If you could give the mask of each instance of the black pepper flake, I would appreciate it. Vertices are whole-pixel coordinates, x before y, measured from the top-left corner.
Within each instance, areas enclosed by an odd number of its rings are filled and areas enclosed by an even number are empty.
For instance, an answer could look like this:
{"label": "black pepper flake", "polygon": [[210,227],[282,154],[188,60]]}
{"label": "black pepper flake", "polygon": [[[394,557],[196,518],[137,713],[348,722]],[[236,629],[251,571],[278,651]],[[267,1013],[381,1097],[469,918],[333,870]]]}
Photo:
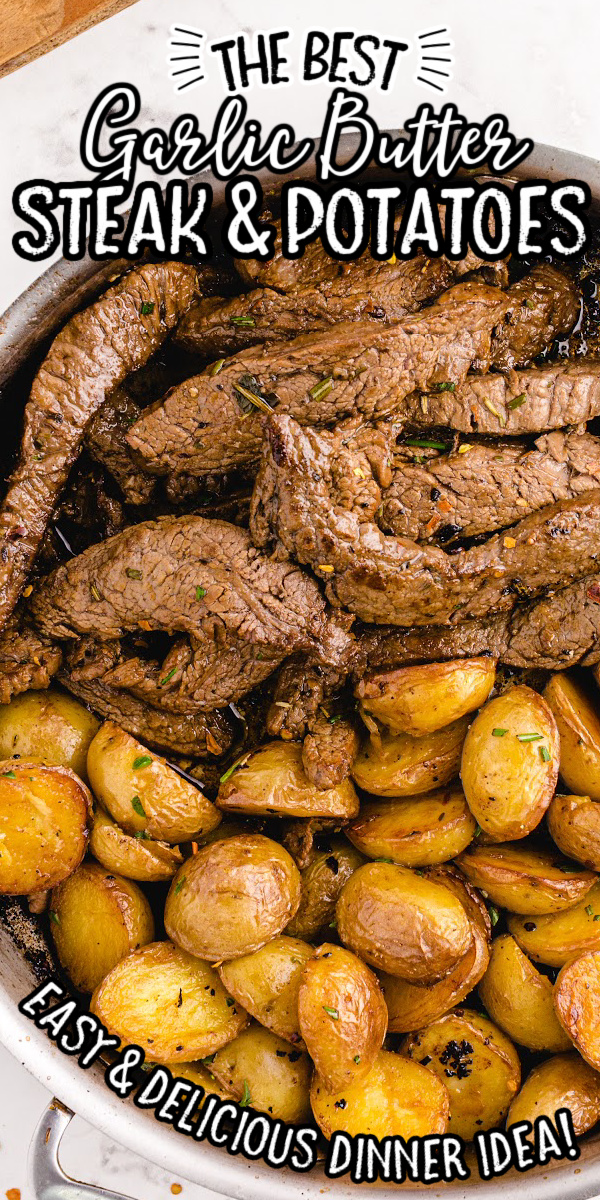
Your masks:
{"label": "black pepper flake", "polygon": [[183,1002],[182,990],[180,987],[178,998],[177,1007],[181,1007]]}
{"label": "black pepper flake", "polygon": [[432,487],[431,490],[430,497],[433,502],[437,502],[441,497],[441,493],[440,489],[436,487]]}
{"label": "black pepper flake", "polygon": [[339,870],[339,864],[337,858],[333,855],[332,855],[326,859],[325,864],[333,873],[335,875],[337,875]]}
{"label": "black pepper flake", "polygon": [[460,1043],[455,1039],[450,1039],[439,1058],[440,1063],[445,1067],[445,1073],[447,1077],[467,1078],[472,1072],[473,1061],[472,1057],[473,1051],[473,1045],[463,1038]]}
{"label": "black pepper flake", "polygon": [[427,1066],[432,1061],[431,1056],[427,1055],[420,1060],[419,1061],[421,1065]]}
{"label": "black pepper flake", "polygon": [[296,1050],[288,1053],[288,1058],[290,1063],[294,1063],[300,1059],[302,1055],[301,1052]]}
{"label": "black pepper flake", "polygon": [[279,1057],[285,1057],[287,1052],[283,1050],[276,1050],[276,1056]]}
{"label": "black pepper flake", "polygon": [[345,1099],[341,1099],[335,1102],[335,1107],[338,1109],[344,1109],[347,1107],[347,1103]]}
{"label": "black pepper flake", "polygon": [[528,921],[524,923],[524,929],[529,932],[532,932],[536,930],[536,925],[533,921]]}

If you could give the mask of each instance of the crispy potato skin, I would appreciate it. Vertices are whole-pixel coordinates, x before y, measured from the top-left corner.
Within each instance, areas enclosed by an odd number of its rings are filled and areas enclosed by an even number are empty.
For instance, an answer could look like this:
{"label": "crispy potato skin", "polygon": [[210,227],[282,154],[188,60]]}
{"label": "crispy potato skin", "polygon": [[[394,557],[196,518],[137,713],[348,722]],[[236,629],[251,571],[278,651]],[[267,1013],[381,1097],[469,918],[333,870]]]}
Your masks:
{"label": "crispy potato skin", "polygon": [[50,689],[46,691],[30,691],[17,696],[7,705],[0,705],[0,759],[18,755],[23,759],[68,767],[83,779],[87,779],[86,768],[87,750],[100,725],[98,719],[71,696]]}
{"label": "crispy potato skin", "polygon": [[91,796],[86,786],[70,768],[11,759],[0,762],[0,894],[29,895],[55,887],[78,867],[85,853],[88,837],[88,820],[91,814]]}
{"label": "crispy potato skin", "polygon": [[292,817],[314,817],[346,819],[357,815],[359,808],[359,800],[351,781],[347,778],[333,788],[320,789],[308,780],[302,764],[302,748],[300,744],[273,740],[248,757],[219,788],[217,804],[223,811],[245,813],[256,815],[278,815]]}
{"label": "crispy potato skin", "polygon": [[600,1117],[600,1075],[587,1064],[575,1051],[567,1053],[561,1053],[547,1059],[532,1070],[509,1108],[507,1126],[526,1121],[533,1123],[542,1115],[554,1120],[557,1109],[564,1107],[570,1109],[575,1136],[580,1136],[596,1124]]}
{"label": "crispy potato skin", "polygon": [[566,1033],[586,1061],[596,1070],[600,1070],[600,1007],[598,1001],[600,993],[600,950],[590,950],[563,966],[557,978],[554,989],[554,1003],[557,1017]]}
{"label": "crispy potato skin", "polygon": [[382,1047],[387,1028],[388,1013],[380,986],[374,974],[355,954],[329,942],[319,947],[303,969],[298,1001],[298,1013],[301,1033],[323,1084],[329,1091],[339,1093],[347,1086],[351,1086],[368,1074]]}
{"label": "crispy potato skin", "polygon": [[[504,1117],[520,1085],[521,1071],[519,1056],[509,1039],[487,1018],[473,1010],[462,1008],[448,1014],[419,1032],[408,1036],[402,1044],[402,1052],[413,1058],[431,1057],[427,1069],[444,1080],[450,1096],[450,1111],[448,1131],[470,1141],[476,1132],[494,1128]],[[462,1052],[457,1055],[454,1042]]]}
{"label": "crispy potato skin", "polygon": [[472,942],[471,925],[462,903],[449,889],[403,867],[385,863],[370,863],[358,869],[344,886],[336,907],[338,932],[342,942],[371,965],[414,983],[424,985],[434,983],[452,971],[467,952]]}
{"label": "crispy potato skin", "polygon": [[[559,739],[556,723],[548,705],[535,691],[523,685],[516,685],[487,703],[475,718],[465,738],[461,764],[461,778],[468,805],[483,830],[495,841],[521,839],[538,825],[550,802],[556,786],[559,763]],[[540,740],[524,741],[518,739],[531,734],[541,735]],[[492,731],[502,729],[507,732],[499,736]]]}
{"label": "crispy potato skin", "polygon": [[534,960],[553,967],[560,967],[587,950],[600,949],[600,920],[595,921],[594,917],[600,914],[600,882],[595,884],[583,899],[571,908],[558,913],[539,916],[535,913],[528,916],[511,915],[508,919],[508,929],[524,952]]}
{"label": "crispy potato skin", "polygon": [[202,959],[217,961],[238,958],[259,949],[281,932],[298,909],[301,889],[300,873],[288,852],[278,843],[261,835],[238,835],[204,847],[180,868],[172,883],[165,906],[165,928],[169,937],[184,949]]}
{"label": "crispy potato skin", "polygon": [[389,858],[400,865],[418,867],[440,864],[454,858],[471,843],[476,831],[476,822],[468,807],[462,789],[454,787],[415,798],[379,800],[363,804],[359,815],[345,830],[346,836],[366,856],[372,858]]}
{"label": "crispy potato skin", "polygon": [[353,1136],[360,1134],[374,1136],[379,1139],[391,1136],[399,1136],[407,1140],[411,1137],[445,1133],[447,1127],[449,1108],[449,1095],[444,1083],[426,1068],[398,1054],[381,1050],[367,1076],[345,1088],[339,1093],[330,1093],[316,1072],[313,1078],[310,1097],[315,1119],[325,1137],[329,1139],[339,1129]]}
{"label": "crispy potato skin", "polygon": [[313,947],[304,941],[280,934],[256,952],[222,964],[219,968],[219,974],[226,989],[250,1015],[281,1038],[295,1044],[302,1042],[298,1014],[298,995],[303,969],[314,952]]}
{"label": "crispy potato skin", "polygon": [[274,1118],[292,1124],[304,1124],[310,1117],[310,1090],[311,1061],[303,1050],[293,1048],[271,1031],[253,1023],[237,1037],[217,1053],[210,1067],[220,1082],[237,1101],[243,1100],[253,1108],[267,1113]]}
{"label": "crispy potato skin", "polygon": [[468,718],[464,717],[450,725],[431,734],[416,738],[406,734],[393,735],[386,732],[366,739],[353,765],[352,776],[359,787],[374,795],[394,797],[413,796],[435,791],[446,786],[458,774],[463,744],[468,728]]}
{"label": "crispy potato skin", "polygon": [[441,729],[478,708],[487,700],[495,681],[497,660],[484,657],[405,667],[396,670],[369,674],[358,683],[355,692],[361,703],[361,710],[382,723],[392,734],[405,733],[417,738]]}
{"label": "crispy potato skin", "polygon": [[548,828],[555,843],[564,853],[594,871],[600,871],[600,802],[592,800],[589,796],[565,795],[557,795],[553,798],[547,813]]}
{"label": "crispy potato skin", "polygon": [[218,826],[222,815],[205,795],[173,770],[162,757],[151,751],[111,721],[105,721],[89,746],[87,761],[91,789],[117,823],[129,834],[145,832],[152,838],[174,844],[192,839],[199,840]]}
{"label": "crispy potato skin", "polygon": [[321,936],[326,936],[329,925],[334,918],[337,901],[343,887],[354,871],[364,864],[364,857],[343,838],[332,838],[327,849],[311,852],[309,863],[301,873],[301,898],[298,910],[286,928],[286,934],[315,942]]}
{"label": "crispy potato skin", "polygon": [[75,987],[82,992],[91,993],[115,965],[133,951],[152,941],[154,937],[154,921],[148,901],[139,887],[128,879],[114,875],[96,863],[86,862],[53,890],[50,901],[51,930],[59,959]]}
{"label": "crispy potato skin", "polygon": [[154,942],[129,955],[112,969],[93,994],[90,1007],[111,1033],[118,1035],[124,1044],[136,1044],[143,1048],[148,1059],[169,1064],[196,1060],[214,1052],[233,1039],[247,1024],[247,1014],[235,1004],[227,1005],[227,994],[216,972],[208,965],[168,942]]}
{"label": "crispy potato skin", "polygon": [[561,672],[551,678],[544,691],[544,697],[555,717],[560,737],[560,773],[567,786],[573,793],[589,797],[594,800],[600,800],[600,718],[597,707],[592,701],[586,691],[568,674]]}
{"label": "crispy potato skin", "polygon": [[183,857],[180,850],[164,842],[136,837],[123,831],[102,808],[99,804],[95,810],[89,845],[89,849],[96,859],[106,868],[130,879],[142,882],[158,882],[171,879],[183,861]]}
{"label": "crispy potato skin", "polygon": [[589,892],[598,879],[595,874],[577,867],[575,863],[563,861],[534,842],[520,842],[513,844],[471,845],[457,860],[457,864],[472,884],[486,892],[495,904],[519,914],[543,914],[557,912],[572,907]]}
{"label": "crispy potato skin", "polygon": [[479,985],[479,995],[491,1019],[515,1042],[533,1051],[562,1051],[570,1048],[570,1042],[556,1018],[553,1001],[553,987],[549,979],[535,968],[509,933],[495,939],[492,944],[489,966]]}

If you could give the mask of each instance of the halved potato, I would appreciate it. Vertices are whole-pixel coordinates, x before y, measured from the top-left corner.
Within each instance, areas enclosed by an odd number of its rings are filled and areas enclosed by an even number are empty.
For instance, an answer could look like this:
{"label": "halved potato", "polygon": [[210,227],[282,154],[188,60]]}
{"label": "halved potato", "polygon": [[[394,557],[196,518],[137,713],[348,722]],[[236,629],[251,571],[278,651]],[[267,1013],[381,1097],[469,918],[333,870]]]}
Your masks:
{"label": "halved potato", "polygon": [[314,952],[313,947],[302,940],[283,935],[274,938],[259,950],[223,964],[219,969],[221,980],[228,991],[251,1016],[280,1037],[296,1045],[301,1040],[298,1012],[298,995],[303,969]]}
{"label": "halved potato", "polygon": [[171,768],[163,758],[148,749],[112,721],[105,721],[91,743],[88,752],[87,765],[90,785],[94,793],[118,824],[131,834],[144,832],[152,838],[174,844],[192,839],[198,840],[215,828],[221,820],[221,813],[204,794]]}
{"label": "halved potato", "polygon": [[554,1003],[557,1016],[564,1030],[586,1061],[596,1070],[600,1070],[600,949],[586,952],[562,967],[555,984],[554,993]]}
{"label": "halved potato", "polygon": [[85,780],[88,748],[99,727],[99,720],[81,704],[69,695],[51,689],[21,693],[5,705],[0,705],[0,759],[15,755],[30,761],[43,761],[51,765],[68,767]]}
{"label": "halved potato", "polygon": [[382,1047],[387,1028],[388,1014],[382,991],[375,975],[358,957],[347,950],[331,943],[324,943],[304,966],[298,1000],[298,1011],[301,1033],[323,1084],[332,1092],[338,1093],[367,1075]]}
{"label": "halved potato", "polygon": [[111,1033],[120,1037],[123,1043],[140,1045],[148,1059],[162,1061],[168,1064],[195,1060],[212,1054],[234,1038],[247,1024],[247,1015],[227,994],[217,974],[210,966],[168,942],[156,942],[143,947],[118,963],[94,992],[90,1007]]}
{"label": "halved potato", "polygon": [[474,719],[464,742],[461,766],[461,778],[468,805],[483,830],[495,841],[521,839],[538,825],[554,793],[559,768],[559,738],[555,720],[550,709],[541,696],[525,685],[518,685],[510,688],[486,704]]}
{"label": "halved potato", "polygon": [[331,838],[327,849],[312,852],[309,863],[301,873],[301,896],[299,908],[285,929],[288,935],[316,942],[320,936],[326,936],[331,923],[335,921],[335,911],[338,898],[344,885],[356,869],[364,864],[364,857],[343,838]]}
{"label": "halved potato", "polygon": [[539,971],[521,950],[513,937],[508,933],[495,939],[492,944],[489,966],[479,985],[479,995],[492,1020],[513,1040],[533,1051],[560,1051],[570,1048],[570,1043],[556,1017],[553,1001],[553,986],[549,979]]}
{"label": "halved potato", "polygon": [[472,845],[458,857],[457,864],[472,884],[486,892],[494,903],[515,913],[526,914],[542,914],[558,912],[573,906],[588,893],[597,880],[597,875],[551,853],[533,841],[515,843]]}
{"label": "halved potato", "polygon": [[184,859],[179,848],[150,838],[144,833],[131,835],[127,833],[98,805],[95,810],[89,845],[90,851],[103,866],[130,879],[146,882],[155,882],[171,879]]}
{"label": "halved potato", "polygon": [[319,789],[307,779],[302,762],[302,745],[293,742],[272,741],[242,760],[229,777],[220,786],[216,804],[224,811],[263,815],[273,815],[291,817],[323,817],[346,819],[358,814],[359,800],[351,781],[347,778],[333,788]]}
{"label": "halved potato", "polygon": [[471,924],[462,903],[448,888],[404,867],[385,863],[369,863],[355,871],[342,890],[336,909],[338,933],[343,943],[367,962],[389,973],[422,985],[434,983],[449,973],[467,952],[472,942]]}
{"label": "halved potato", "polygon": [[576,906],[558,913],[540,916],[533,914],[526,916],[511,915],[508,919],[508,929],[524,952],[533,959],[553,967],[560,967],[585,951],[592,949],[600,949],[600,881],[587,894]]}
{"label": "halved potato", "polygon": [[241,957],[259,949],[283,930],[299,907],[301,886],[300,873],[288,852],[274,840],[260,835],[238,835],[202,848],[180,868],[172,883],[165,906],[165,928],[169,937],[188,952],[210,961],[219,961]]}
{"label": "halved potato", "polygon": [[477,827],[461,788],[449,788],[420,797],[401,799],[383,799],[362,804],[359,816],[345,829],[346,835],[363,854],[371,858],[387,858],[400,865],[419,867],[439,864],[454,858],[471,843]]}
{"label": "halved potato", "polygon": [[45,765],[13,758],[0,763],[0,894],[27,895],[54,887],[74,871],[84,856],[88,835],[88,820],[91,815],[91,796],[85,784],[67,767]]}
{"label": "halved potato", "polygon": [[154,940],[154,921],[148,901],[139,887],[128,879],[112,874],[97,863],[86,862],[52,891],[50,902],[50,927],[60,961],[77,990],[91,993],[115,965],[133,951]]}
{"label": "halved potato", "polygon": [[544,697],[554,714],[560,737],[560,773],[568,788],[574,793],[589,797],[594,800],[600,800],[600,703],[596,704],[578,681],[565,672],[559,672],[551,678],[544,691]]}
{"label": "halved potato", "polygon": [[397,797],[418,795],[430,792],[446,786],[458,774],[463,743],[468,729],[468,717],[463,717],[450,725],[431,734],[416,738],[408,734],[393,735],[386,732],[366,739],[353,765],[352,776],[355,782],[366,791],[375,795]]}
{"label": "halved potato", "polygon": [[396,670],[370,673],[361,680],[354,691],[361,704],[361,711],[378,720],[394,734],[405,733],[418,737],[441,729],[485,703],[495,682],[496,659],[482,657],[462,660],[403,667]]}
{"label": "halved potato", "polygon": [[291,1124],[305,1124],[310,1116],[310,1093],[311,1062],[305,1051],[291,1047],[269,1030],[254,1022],[214,1056],[210,1064],[210,1069],[221,1083],[240,1104],[267,1113],[275,1119]]}
{"label": "halved potato", "polygon": [[556,794],[552,800],[547,813],[548,828],[554,841],[563,852],[592,870],[600,872],[600,802],[592,800],[589,796],[563,795]]}
{"label": "halved potato", "polygon": [[338,1093],[330,1093],[316,1072],[313,1078],[310,1097],[314,1116],[324,1136],[328,1139],[337,1131],[344,1131],[351,1135],[371,1135],[380,1140],[396,1136],[407,1141],[411,1138],[445,1133],[447,1127],[449,1108],[449,1097],[447,1089],[442,1081],[420,1064],[393,1052],[381,1050],[367,1076],[344,1088]]}
{"label": "halved potato", "polygon": [[450,1099],[450,1113],[447,1131],[470,1141],[476,1132],[494,1128],[504,1117],[520,1085],[521,1075],[520,1059],[515,1048],[505,1034],[487,1018],[474,1010],[461,1008],[446,1015],[419,1032],[408,1036],[402,1044],[402,1052],[424,1064],[446,1084]]}
{"label": "halved potato", "polygon": [[533,1068],[510,1106],[507,1118],[507,1126],[527,1121],[533,1125],[538,1117],[545,1116],[554,1121],[557,1110],[567,1107],[570,1111],[575,1135],[580,1136],[595,1125],[600,1118],[600,1075],[587,1064],[575,1051],[555,1055]]}

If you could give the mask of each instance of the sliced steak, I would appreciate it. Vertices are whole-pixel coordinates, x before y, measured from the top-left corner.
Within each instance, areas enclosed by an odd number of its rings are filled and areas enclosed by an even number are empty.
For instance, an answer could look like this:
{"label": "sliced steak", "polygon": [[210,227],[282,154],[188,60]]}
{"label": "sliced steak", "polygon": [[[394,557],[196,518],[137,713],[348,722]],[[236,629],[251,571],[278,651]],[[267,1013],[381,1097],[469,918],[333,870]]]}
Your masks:
{"label": "sliced steak", "polygon": [[[325,696],[330,696],[345,682],[349,668],[343,654],[337,667],[327,666],[312,656],[299,653],[284,661],[277,678],[273,699],[267,714],[266,727],[268,733],[272,736],[298,740],[302,738],[318,719],[319,710]],[[350,641],[346,654],[351,654],[352,644]]]}
{"label": "sliced steak", "polygon": [[512,284],[507,291],[511,304],[500,327],[495,331],[492,346],[492,361],[497,368],[504,371],[520,366],[526,366],[551,345],[555,338],[569,334],[581,313],[581,297],[575,284],[549,263],[541,263],[522,279]]}
{"label": "sliced steak", "polygon": [[15,610],[0,635],[0,704],[8,704],[13,697],[25,691],[46,689],[62,665],[62,649],[52,641],[26,624],[21,613]]}
{"label": "sliced steak", "polygon": [[156,478],[145,473],[134,463],[124,437],[128,430],[141,414],[141,409],[123,389],[117,388],[92,419],[86,432],[85,445],[92,458],[103,465],[118,485],[126,501],[134,506],[151,503],[157,486]]}
{"label": "sliced steak", "polygon": [[16,603],[53,510],[81,444],[87,425],[111,392],[133,370],[145,363],[197,297],[196,272],[191,266],[175,262],[137,267],[87,309],[73,317],[56,337],[35,378],[25,410],[24,429],[19,462],[11,478],[0,514],[0,628],[4,625]]}
{"label": "sliced steak", "polygon": [[334,787],[348,776],[359,749],[360,739],[355,722],[343,717],[328,717],[320,712],[313,722],[310,731],[304,739],[302,751],[302,762],[306,776],[316,787],[323,790]]}

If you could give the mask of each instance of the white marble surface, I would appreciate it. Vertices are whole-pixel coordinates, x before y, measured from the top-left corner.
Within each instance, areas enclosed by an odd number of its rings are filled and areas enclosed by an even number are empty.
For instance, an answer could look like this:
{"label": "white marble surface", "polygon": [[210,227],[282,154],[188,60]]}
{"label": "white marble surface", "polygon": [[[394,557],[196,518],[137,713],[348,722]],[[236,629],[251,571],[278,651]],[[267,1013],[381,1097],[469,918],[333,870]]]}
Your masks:
{"label": "white marble surface", "polygon": [[[331,0],[325,8],[321,0],[251,0],[138,0],[138,4],[0,82],[0,143],[3,169],[0,178],[0,313],[37,275],[41,268],[16,258],[10,242],[16,227],[11,205],[12,189],[25,178],[82,179],[78,155],[79,134],[84,115],[101,88],[120,79],[135,82],[142,92],[145,121],[168,125],[180,111],[194,111],[208,129],[223,95],[215,69],[201,87],[176,96],[166,66],[168,28],[173,22],[192,23],[214,38],[246,28],[269,30],[287,24],[293,30],[292,57],[297,54],[305,28],[318,28],[326,12],[327,26],[413,40],[418,31],[449,25],[454,43],[454,76],[446,94],[470,117],[477,120],[497,110],[506,113],[516,134],[600,157],[600,74],[596,68],[600,29],[600,4],[595,0],[506,0],[494,7],[477,0],[369,0]],[[170,1197],[172,1183],[182,1183],[184,1200],[211,1200],[209,1191],[170,1177],[113,1144],[77,1119],[65,1139],[64,1164],[69,1173],[146,1200]],[[50,1094],[0,1047],[0,1197],[10,1188],[21,1188],[22,1200],[33,1200],[26,1179],[26,1151],[29,1139]],[[253,86],[249,99],[251,112],[267,122],[274,114],[293,123],[299,136],[318,133],[329,84],[294,85],[272,92]],[[433,95],[414,82],[415,57],[399,71],[397,87],[385,95],[370,88],[371,110],[382,126],[399,126],[423,100]]]}

